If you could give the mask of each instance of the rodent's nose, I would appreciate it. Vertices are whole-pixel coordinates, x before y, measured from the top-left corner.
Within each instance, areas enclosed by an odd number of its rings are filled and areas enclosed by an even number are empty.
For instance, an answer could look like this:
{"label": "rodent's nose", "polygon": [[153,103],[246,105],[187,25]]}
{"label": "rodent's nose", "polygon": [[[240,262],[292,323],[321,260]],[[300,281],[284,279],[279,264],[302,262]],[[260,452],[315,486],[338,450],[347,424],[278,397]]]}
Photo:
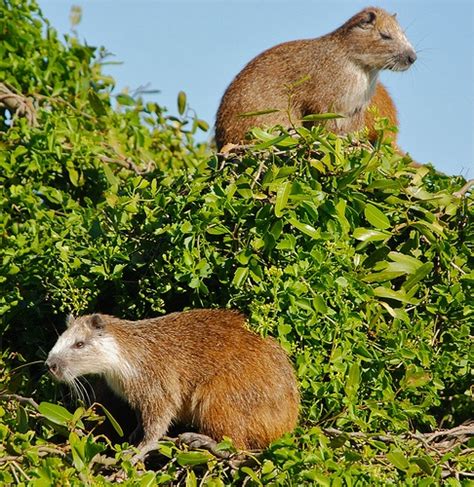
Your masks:
{"label": "rodent's nose", "polygon": [[416,60],[417,59],[417,55],[416,55],[415,51],[411,50],[407,52],[406,57],[409,64],[413,64]]}
{"label": "rodent's nose", "polygon": [[57,373],[59,369],[59,365],[60,365],[58,360],[53,358],[48,358],[45,363],[49,370],[53,375],[57,375]]}

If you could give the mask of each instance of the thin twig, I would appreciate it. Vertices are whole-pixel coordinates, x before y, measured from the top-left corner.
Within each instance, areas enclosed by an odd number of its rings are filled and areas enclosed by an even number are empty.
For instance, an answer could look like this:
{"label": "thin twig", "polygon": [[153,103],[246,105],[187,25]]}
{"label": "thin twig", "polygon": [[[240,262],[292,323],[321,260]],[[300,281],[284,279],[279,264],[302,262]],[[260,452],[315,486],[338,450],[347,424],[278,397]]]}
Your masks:
{"label": "thin twig", "polygon": [[20,480],[17,474],[16,467],[16,466],[15,462],[11,462],[13,463],[10,463],[10,469],[14,477],[15,477],[16,483],[18,485],[20,484]]}
{"label": "thin twig", "polygon": [[11,462],[20,461],[23,457],[23,455],[13,456],[12,455],[8,456],[0,457],[0,464]]}
{"label": "thin twig", "polygon": [[[393,443],[398,439],[403,439],[410,438],[421,442],[425,447],[433,450],[440,454],[447,451],[464,442],[472,436],[474,436],[474,422],[469,422],[450,429],[437,431],[428,433],[411,433],[403,434],[397,437],[390,435],[384,435],[360,432],[346,432],[333,428],[323,428],[322,431],[330,437],[344,435],[349,438],[362,439],[373,439],[388,443]],[[436,438],[446,438],[441,441],[435,441]]]}
{"label": "thin twig", "polygon": [[22,404],[28,404],[30,405],[38,411],[39,407],[38,403],[31,398],[24,397],[16,394],[0,394],[0,400],[5,400],[9,401],[13,400],[21,403]]}
{"label": "thin twig", "polygon": [[[154,169],[154,165],[153,161],[146,162],[146,168],[142,169],[138,166],[129,158],[123,158],[117,159],[111,158],[105,155],[100,155],[99,157],[101,161],[107,163],[111,163],[119,165],[133,171],[138,175],[143,175],[149,173]],[[145,164],[142,160],[141,162]]]}
{"label": "thin twig", "polygon": [[437,431],[430,433],[420,434],[427,439],[428,442],[432,442],[436,438],[442,436],[452,437],[465,436],[474,436],[474,422],[471,421],[466,424],[463,424],[453,428],[447,430],[443,430]]}
{"label": "thin twig", "polygon": [[8,87],[5,83],[0,83],[0,106],[4,107],[10,111],[14,117],[17,116],[19,117],[24,116],[30,126],[37,126],[36,112],[31,99],[15,92],[13,88]]}
{"label": "thin twig", "polygon": [[466,194],[474,184],[474,179],[470,179],[472,180],[467,181],[465,185],[464,185],[457,191],[453,193],[453,196],[460,198]]}
{"label": "thin twig", "polygon": [[253,181],[252,182],[250,186],[252,190],[258,181],[264,168],[265,168],[266,162],[265,160],[262,160],[259,165],[256,173],[255,176],[252,176]]}
{"label": "thin twig", "polygon": [[227,158],[229,157],[233,154],[241,152],[244,152],[250,148],[253,147],[253,144],[236,144],[228,143],[220,150],[222,151],[215,153],[219,157]]}
{"label": "thin twig", "polygon": [[21,467],[17,462],[12,462],[12,464],[11,465],[18,469],[21,474],[29,481],[31,481],[31,479]]}
{"label": "thin twig", "polygon": [[48,454],[55,454],[59,455],[63,457],[66,456],[66,452],[63,451],[63,450],[46,446],[39,446],[35,448],[35,452],[40,456],[44,456]]}
{"label": "thin twig", "polygon": [[383,442],[392,443],[396,440],[388,435],[383,435],[375,434],[360,432],[346,432],[339,430],[335,428],[323,428],[322,431],[329,436],[333,437],[343,435],[347,436],[348,438],[367,439],[373,439],[378,440]]}

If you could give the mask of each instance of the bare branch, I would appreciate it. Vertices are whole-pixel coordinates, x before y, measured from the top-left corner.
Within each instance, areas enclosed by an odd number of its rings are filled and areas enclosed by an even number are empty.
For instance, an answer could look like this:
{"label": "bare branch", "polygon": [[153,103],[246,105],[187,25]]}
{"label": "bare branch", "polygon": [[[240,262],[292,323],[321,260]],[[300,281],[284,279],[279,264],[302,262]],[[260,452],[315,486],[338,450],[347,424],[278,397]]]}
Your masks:
{"label": "bare branch", "polygon": [[146,168],[142,169],[138,166],[129,158],[116,158],[118,159],[111,158],[105,155],[101,155],[100,158],[102,162],[106,163],[110,163],[119,165],[133,171],[138,175],[143,175],[149,173],[154,169],[154,165],[153,161],[146,162]]}
{"label": "bare branch", "polygon": [[7,87],[5,83],[0,83],[0,106],[9,110],[13,116],[25,117],[30,126],[37,126],[36,111],[33,105],[32,99],[17,93],[11,88]]}
{"label": "bare branch", "polygon": [[461,188],[457,191],[453,193],[453,196],[460,198],[464,196],[469,191],[472,186],[474,186],[474,179],[471,179]]}
{"label": "bare branch", "polygon": [[346,432],[339,430],[335,428],[323,428],[322,431],[327,435],[333,437],[344,435],[350,438],[358,438],[367,440],[368,439],[372,439],[380,441],[387,443],[392,443],[395,441],[394,438],[388,435],[383,435],[375,434],[360,432]]}
{"label": "bare branch", "polygon": [[[376,434],[360,432],[346,432],[333,428],[323,428],[322,431],[330,437],[334,437],[343,435],[350,439],[357,439],[368,440],[372,439],[388,443],[393,443],[398,439],[413,439],[422,443],[424,447],[435,451],[440,455],[467,441],[470,437],[474,436],[474,421],[470,421],[459,426],[445,430],[440,430],[428,433],[411,433],[403,434],[399,436],[395,436],[387,434]],[[435,441],[440,437],[442,441]]]}
{"label": "bare branch", "polygon": [[0,400],[15,401],[19,402],[22,404],[28,404],[30,405],[38,411],[39,407],[38,403],[31,398],[24,397],[16,394],[0,394]]}

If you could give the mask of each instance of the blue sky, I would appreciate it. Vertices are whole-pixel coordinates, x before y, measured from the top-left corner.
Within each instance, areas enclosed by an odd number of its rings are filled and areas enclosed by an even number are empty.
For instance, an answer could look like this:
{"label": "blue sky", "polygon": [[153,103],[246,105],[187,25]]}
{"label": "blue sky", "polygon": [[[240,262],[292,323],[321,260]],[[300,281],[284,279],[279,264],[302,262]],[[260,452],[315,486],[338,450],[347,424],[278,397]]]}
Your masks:
{"label": "blue sky", "polygon": [[419,162],[432,162],[436,168],[448,174],[460,174],[470,179],[474,176],[474,0],[441,1],[437,0],[360,1],[316,0],[239,0],[189,1],[173,0],[38,0],[43,12],[60,33],[70,32],[69,12],[72,5],[81,5],[84,14],[77,30],[80,38],[95,46],[104,45],[123,65],[107,67],[107,72],[116,78],[118,91],[126,87],[133,89],[146,84],[161,91],[152,98],[176,114],[176,96],[181,89],[187,93],[189,103],[199,116],[213,125],[218,104],[227,85],[249,60],[267,48],[287,40],[315,37],[330,32],[363,7],[373,5],[398,13],[398,19],[418,53],[418,60],[411,69],[403,73],[383,72],[381,78],[394,98],[399,111],[400,125],[399,145]]}

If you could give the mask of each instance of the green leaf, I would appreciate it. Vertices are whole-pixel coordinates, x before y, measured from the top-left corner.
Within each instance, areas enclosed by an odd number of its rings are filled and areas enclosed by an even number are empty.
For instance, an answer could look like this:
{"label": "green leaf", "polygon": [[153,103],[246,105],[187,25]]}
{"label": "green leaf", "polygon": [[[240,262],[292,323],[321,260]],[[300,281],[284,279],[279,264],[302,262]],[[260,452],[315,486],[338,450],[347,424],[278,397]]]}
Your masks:
{"label": "green leaf", "polygon": [[82,17],[82,9],[81,7],[76,5],[72,5],[70,9],[69,20],[70,20],[70,24],[72,28],[76,27],[81,21]]}
{"label": "green leaf", "polygon": [[205,132],[209,130],[209,125],[206,121],[199,119],[196,120],[197,127],[201,129],[201,130]]}
{"label": "green leaf", "polygon": [[189,470],[186,476],[185,487],[197,487],[197,481],[196,476],[193,470]]}
{"label": "green leaf", "polygon": [[314,485],[320,485],[324,487],[330,487],[331,485],[331,481],[329,477],[325,475],[320,471],[316,469],[312,469],[314,470],[307,470],[302,472],[302,477],[306,480],[308,480],[314,482],[313,486]]}
{"label": "green leaf", "polygon": [[59,405],[47,402],[40,402],[38,409],[41,414],[53,423],[65,426],[72,420],[73,416],[68,410],[63,407]]}
{"label": "green leaf", "polygon": [[320,230],[315,228],[308,224],[302,223],[297,220],[294,218],[289,218],[288,221],[289,224],[307,235],[315,239],[321,238],[320,237]]}
{"label": "green leaf", "polygon": [[233,277],[232,284],[235,288],[241,288],[248,276],[249,270],[247,267],[238,267]]}
{"label": "green leaf", "polygon": [[86,465],[85,444],[86,437],[80,438],[75,432],[71,432],[69,436],[69,442],[71,447],[71,451],[75,468],[79,471],[83,471]]}
{"label": "green leaf", "polygon": [[254,481],[256,485],[260,486],[263,485],[261,481],[257,475],[250,467],[245,466],[240,468],[240,471],[244,473]]}
{"label": "green leaf", "polygon": [[423,457],[414,457],[410,460],[412,461],[418,465],[421,469],[425,473],[428,475],[432,475],[433,474],[433,470],[432,466],[433,462],[431,458],[427,455]]}
{"label": "green leaf", "polygon": [[424,385],[428,383],[431,379],[431,375],[429,372],[422,369],[416,366],[417,365],[410,364],[407,368],[405,375],[401,382],[401,386],[405,389],[415,389]]}
{"label": "green leaf", "polygon": [[252,117],[264,115],[273,113],[281,111],[278,109],[266,109],[268,110],[252,111],[243,113],[238,115],[238,117],[244,118],[248,117]]}
{"label": "green leaf", "polygon": [[100,117],[104,116],[108,113],[107,112],[102,102],[95,92],[91,89],[88,93],[88,99],[90,104],[96,115]]}
{"label": "green leaf", "polygon": [[119,181],[115,175],[113,173],[109,165],[105,163],[102,165],[106,177],[108,181],[111,186],[117,186],[119,185]]}
{"label": "green leaf", "polygon": [[424,279],[432,270],[434,266],[432,262],[428,262],[421,265],[411,276],[406,279],[405,283],[402,284],[402,286],[405,290],[409,290],[416,284],[420,281]]}
{"label": "green leaf", "polygon": [[164,456],[170,459],[173,458],[176,447],[174,443],[172,442],[164,442],[162,441],[158,443],[157,448],[160,453]]}
{"label": "green leaf", "polygon": [[353,235],[354,238],[361,241],[366,242],[385,240],[391,237],[391,233],[359,227],[354,230]]}
{"label": "green leaf", "polygon": [[210,453],[206,452],[191,451],[189,452],[180,453],[176,456],[176,460],[180,466],[195,466],[199,465],[206,464],[214,458]]}
{"label": "green leaf", "polygon": [[71,183],[75,186],[77,187],[79,184],[79,172],[73,167],[67,167],[67,169]]}
{"label": "green leaf", "polygon": [[349,397],[354,397],[358,389],[360,381],[360,368],[359,363],[355,362],[350,366],[348,377],[346,383],[346,392]]}
{"label": "green leaf", "polygon": [[17,417],[16,430],[21,433],[23,433],[23,434],[27,432],[29,428],[28,419],[28,415],[24,407],[20,404],[18,404],[17,409]]}
{"label": "green leaf", "polygon": [[274,146],[289,145],[293,145],[297,143],[295,140],[290,137],[286,135],[282,135],[280,136],[274,137],[262,143],[258,144],[254,146],[254,150],[261,150]]}
{"label": "green leaf", "polygon": [[84,416],[85,410],[83,407],[78,407],[73,414],[71,421],[72,426],[77,426],[80,428],[84,428],[84,425],[82,421],[82,417]]}
{"label": "green leaf", "polygon": [[123,430],[120,425],[109,410],[103,405],[99,403],[98,404],[104,412],[114,429],[120,437],[124,437],[124,433]]}
{"label": "green leaf", "polygon": [[275,143],[275,146],[279,148],[289,148],[294,147],[298,145],[298,139],[295,138],[291,136],[285,136],[283,139]]}
{"label": "green leaf", "polygon": [[325,314],[329,311],[328,310],[325,300],[320,295],[316,295],[313,299],[313,303],[314,307],[319,313]]}
{"label": "green leaf", "polygon": [[391,226],[389,221],[385,214],[381,210],[375,206],[369,203],[365,206],[364,213],[367,220],[371,225],[380,230],[384,230],[389,228]]}
{"label": "green leaf", "polygon": [[[275,136],[261,129],[261,128],[256,127],[251,130],[251,132],[252,136],[257,139],[262,141],[265,142],[271,141],[275,139]],[[285,137],[287,136],[283,136],[281,137]]]}
{"label": "green leaf", "polygon": [[423,263],[414,257],[397,252],[391,251],[388,256],[394,263],[389,264],[386,270],[391,271],[398,272],[402,272],[406,274],[412,274],[416,272],[423,264]]}
{"label": "green leaf", "polygon": [[409,463],[402,451],[398,450],[394,450],[386,454],[387,459],[398,469],[403,471],[407,471],[409,468]]}
{"label": "green leaf", "polygon": [[307,121],[319,121],[335,119],[341,118],[345,118],[345,116],[341,114],[335,113],[322,113],[320,114],[312,114],[304,116],[301,120],[304,122]]}
{"label": "green leaf", "polygon": [[406,294],[403,290],[397,291],[386,288],[381,286],[374,289],[374,294],[379,297],[391,299],[399,301],[408,304],[418,304],[419,300],[410,297],[406,295]]}
{"label": "green leaf", "polygon": [[372,273],[365,276],[361,279],[365,282],[383,282],[392,280],[397,278],[403,275],[405,273],[398,271],[381,271],[383,272],[376,273]]}
{"label": "green leaf", "polygon": [[229,234],[231,233],[228,228],[225,227],[220,225],[215,225],[213,226],[209,226],[206,230],[206,232],[212,235],[220,235]]}
{"label": "green leaf", "polygon": [[140,481],[139,483],[140,487],[152,487],[157,484],[156,483],[156,474],[153,472],[147,472],[140,477]]}
{"label": "green leaf", "polygon": [[283,227],[283,223],[280,219],[275,221],[275,222],[270,229],[270,233],[276,241],[279,239],[282,233]]}
{"label": "green leaf", "polygon": [[134,106],[135,104],[135,100],[129,95],[125,93],[121,93],[116,96],[116,99],[118,103],[124,106]]}
{"label": "green leaf", "polygon": [[436,238],[432,235],[435,234],[443,238],[446,237],[444,229],[438,222],[430,222],[419,220],[411,225],[414,227],[420,229],[423,233],[430,240],[436,240]]}
{"label": "green leaf", "polygon": [[350,230],[351,227],[349,222],[346,217],[345,212],[346,212],[347,202],[342,199],[341,198],[335,206],[336,211],[338,216],[338,220],[341,226],[341,228],[344,234],[347,234]]}
{"label": "green leaf", "polygon": [[180,91],[178,94],[177,103],[178,107],[178,111],[180,115],[183,115],[185,113],[186,107],[187,99],[186,95],[184,91]]}
{"label": "green leaf", "polygon": [[172,485],[172,484],[175,479],[174,474],[173,476],[167,473],[158,473],[155,475],[156,479],[156,483],[159,485],[163,485],[167,486]]}
{"label": "green leaf", "polygon": [[284,336],[291,332],[292,328],[291,325],[280,323],[278,326],[278,332],[279,336]]}
{"label": "green leaf", "polygon": [[275,214],[279,219],[282,215],[282,211],[286,206],[291,190],[292,185],[291,181],[286,181],[280,185],[277,191],[275,206]]}

